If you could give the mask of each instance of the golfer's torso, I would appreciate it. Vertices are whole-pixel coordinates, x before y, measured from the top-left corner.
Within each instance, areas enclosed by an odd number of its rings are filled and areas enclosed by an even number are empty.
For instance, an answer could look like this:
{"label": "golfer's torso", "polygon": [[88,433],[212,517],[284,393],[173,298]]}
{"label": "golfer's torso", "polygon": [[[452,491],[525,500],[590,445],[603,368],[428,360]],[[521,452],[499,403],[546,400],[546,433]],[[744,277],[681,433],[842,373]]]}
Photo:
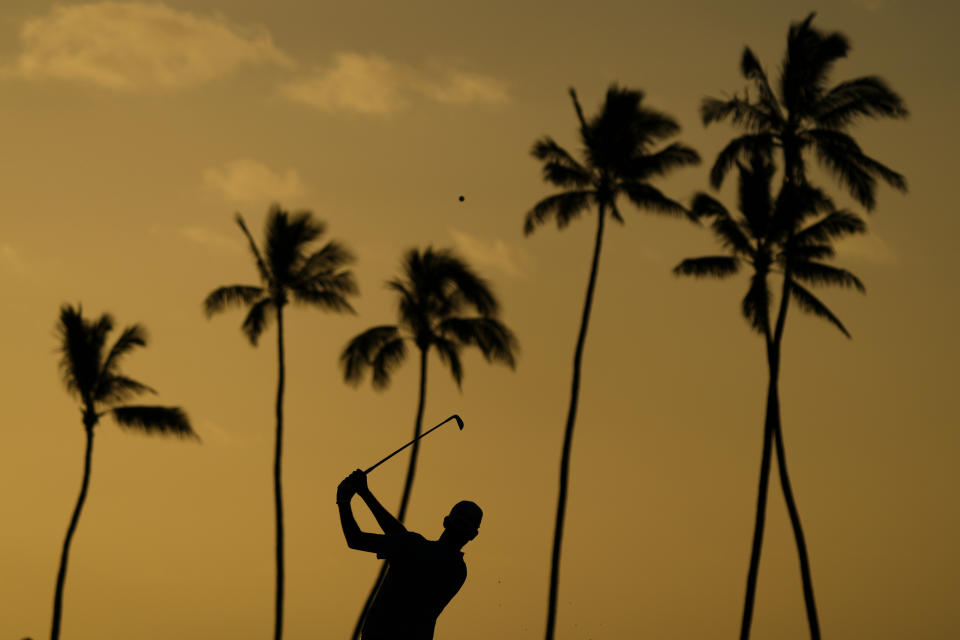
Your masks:
{"label": "golfer's torso", "polygon": [[452,550],[442,543],[430,541],[415,533],[407,533],[392,540],[391,548],[381,554],[389,563],[387,573],[367,616],[363,632],[363,640],[399,639],[410,640],[428,640],[432,638],[437,618],[447,604],[459,590],[466,578],[466,568],[461,552]]}

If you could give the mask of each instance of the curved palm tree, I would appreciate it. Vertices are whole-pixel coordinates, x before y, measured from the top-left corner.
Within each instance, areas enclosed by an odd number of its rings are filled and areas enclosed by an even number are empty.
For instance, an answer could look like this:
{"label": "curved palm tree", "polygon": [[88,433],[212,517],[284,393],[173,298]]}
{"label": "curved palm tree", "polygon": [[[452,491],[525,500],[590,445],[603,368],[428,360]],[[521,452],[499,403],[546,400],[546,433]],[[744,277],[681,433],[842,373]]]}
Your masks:
{"label": "curved palm tree", "polygon": [[[711,183],[716,189],[737,160],[747,160],[754,153],[772,154],[779,148],[783,163],[783,182],[794,185],[794,190],[807,183],[805,156],[812,152],[821,166],[836,177],[852,196],[868,210],[875,208],[877,178],[899,190],[907,191],[905,177],[865,154],[849,132],[849,128],[863,117],[905,118],[909,113],[901,98],[878,76],[864,76],[828,87],[828,77],[836,61],[845,57],[851,48],[846,36],[838,32],[824,34],[811,25],[815,14],[811,13],[804,21],[791,24],[776,92],[771,86],[764,70],[749,47],[745,48],[741,60],[741,71],[752,87],[744,95],[725,100],[705,98],[700,107],[704,124],[727,119],[747,132],[731,141],[718,155],[710,174]],[[810,577],[805,564],[806,550],[798,516],[791,509],[791,520],[801,562],[807,616],[813,637],[820,637]],[[746,611],[741,633],[748,633],[750,613]],[[787,486],[783,485],[785,500],[792,505]],[[777,439],[779,455],[781,441]]]}
{"label": "curved palm tree", "polygon": [[562,451],[558,503],[553,544],[546,638],[552,640],[554,633],[559,577],[559,563],[565,511],[572,437],[576,414],[581,373],[581,360],[596,281],[605,220],[608,214],[619,223],[625,222],[616,203],[621,194],[639,208],[672,215],[683,215],[687,213],[682,205],[670,199],[649,183],[652,178],[664,175],[673,169],[699,163],[699,156],[693,149],[675,142],[654,151],[657,143],[678,133],[680,127],[670,116],[643,106],[643,92],[613,86],[608,89],[601,111],[589,121],[585,119],[574,89],[570,93],[579,122],[584,161],[579,161],[548,136],[535,142],[531,154],[543,163],[543,180],[563,190],[540,200],[526,215],[524,231],[528,236],[539,225],[553,218],[560,230],[586,210],[597,207],[597,231],[586,295],[574,357],[572,388]]}
{"label": "curved palm tree", "polygon": [[66,389],[80,401],[86,441],[83,478],[79,495],[64,539],[56,583],[50,640],[57,640],[60,634],[64,587],[70,547],[86,497],[90,479],[94,430],[103,416],[110,414],[119,426],[145,432],[196,438],[186,414],[178,407],[121,404],[143,393],[156,393],[154,389],[123,374],[119,369],[124,357],[136,347],[144,347],[148,338],[142,325],[136,324],[126,327],[110,348],[106,349],[108,335],[114,327],[114,319],[107,313],[94,320],[84,319],[81,306],[62,305],[56,330],[59,342],[59,367]]}
{"label": "curved palm tree", "polygon": [[325,223],[314,218],[308,210],[291,214],[274,204],[269,210],[265,226],[264,253],[259,250],[241,215],[237,214],[236,221],[248,241],[261,282],[261,286],[245,285],[230,285],[217,288],[205,298],[204,307],[207,318],[232,306],[248,307],[248,311],[241,328],[251,343],[256,345],[260,336],[275,316],[277,324],[278,378],[275,409],[276,423],[273,476],[275,501],[276,541],[275,640],[282,638],[284,589],[284,528],[281,478],[283,417],[283,396],[285,380],[283,310],[289,301],[337,312],[354,312],[345,296],[358,292],[352,272],[342,268],[353,260],[353,256],[343,245],[335,241],[328,242],[320,249],[310,252],[308,246],[325,232]]}
{"label": "curved palm tree", "polygon": [[[460,388],[463,374],[460,353],[464,347],[476,346],[488,362],[500,362],[513,369],[518,346],[514,333],[498,319],[499,304],[488,283],[477,275],[460,257],[450,250],[435,250],[429,247],[422,252],[416,249],[407,250],[402,262],[403,277],[388,281],[387,286],[398,295],[398,324],[376,326],[357,335],[345,346],[340,359],[345,381],[356,385],[362,382],[367,370],[371,370],[374,389],[382,390],[390,384],[392,372],[406,359],[406,342],[411,342],[419,349],[420,371],[418,404],[414,428],[414,439],[397,519],[403,523],[412,490],[418,455],[427,380],[428,352],[434,349]],[[360,615],[352,636],[358,639],[366,615],[385,573],[384,563]]]}
{"label": "curved palm tree", "polygon": [[[745,266],[751,268],[750,284],[741,305],[743,314],[753,329],[764,336],[769,376],[756,515],[740,638],[744,640],[749,637],[763,534],[772,444],[776,447],[779,476],[797,542],[811,634],[815,639],[820,637],[809,565],[802,529],[787,470],[782,438],[778,390],[781,348],[789,300],[794,299],[800,309],[828,320],[849,338],[849,333],[840,321],[804,284],[854,287],[863,293],[864,288],[859,279],[848,271],[822,262],[834,256],[832,242],[846,235],[864,233],[866,228],[861,218],[847,210],[837,210],[823,193],[807,185],[796,186],[787,181],[775,201],[771,196],[770,184],[775,168],[760,154],[755,154],[748,168],[739,163],[739,208],[742,215],[734,217],[717,201],[703,192],[695,196],[691,209],[697,217],[712,219],[712,233],[729,254],[686,259],[673,270],[678,275],[724,278],[737,273]],[[776,323],[771,324],[769,315],[772,299],[768,278],[773,273],[782,274]]]}
{"label": "curved palm tree", "polygon": [[854,198],[870,211],[876,203],[877,178],[899,190],[906,191],[906,181],[903,176],[865,154],[847,130],[863,117],[905,118],[909,113],[901,98],[878,76],[859,77],[828,87],[828,77],[836,61],[847,56],[850,46],[846,36],[838,32],[824,34],[810,25],[816,13],[811,13],[803,22],[791,24],[776,91],[772,88],[765,72],[750,47],[745,47],[741,60],[741,73],[752,86],[743,95],[724,100],[707,97],[701,103],[701,115],[705,125],[727,119],[747,132],[734,138],[719,154],[711,170],[710,181],[717,189],[738,158],[745,161],[754,150],[771,151],[778,147],[782,154],[785,178],[798,184],[806,181],[804,156],[812,152],[821,166],[838,178]]}

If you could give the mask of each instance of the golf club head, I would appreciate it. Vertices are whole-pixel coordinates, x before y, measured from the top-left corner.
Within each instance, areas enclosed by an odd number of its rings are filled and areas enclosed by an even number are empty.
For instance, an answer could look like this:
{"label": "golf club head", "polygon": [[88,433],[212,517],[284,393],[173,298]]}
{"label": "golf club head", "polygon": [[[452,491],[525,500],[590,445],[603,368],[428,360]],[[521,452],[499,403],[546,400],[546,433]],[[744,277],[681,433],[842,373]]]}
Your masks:
{"label": "golf club head", "polygon": [[460,416],[454,413],[453,417],[456,421],[459,429],[460,430],[462,431],[464,427],[464,423]]}

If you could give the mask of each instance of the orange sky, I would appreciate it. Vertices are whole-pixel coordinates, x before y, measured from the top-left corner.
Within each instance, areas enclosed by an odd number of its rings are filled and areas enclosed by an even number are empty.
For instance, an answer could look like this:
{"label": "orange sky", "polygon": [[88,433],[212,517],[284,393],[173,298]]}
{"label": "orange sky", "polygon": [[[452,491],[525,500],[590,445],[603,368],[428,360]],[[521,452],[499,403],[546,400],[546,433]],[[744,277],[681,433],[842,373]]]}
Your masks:
{"label": "orange sky", "polygon": [[[375,559],[345,548],[334,506],[334,487],[351,469],[367,466],[409,439],[416,406],[416,360],[409,360],[386,392],[343,385],[336,358],[349,337],[370,326],[393,321],[393,302],[383,285],[409,246],[454,247],[491,281],[523,349],[515,373],[468,354],[462,394],[436,360],[431,360],[425,426],[459,412],[467,428],[438,430],[424,444],[407,525],[432,538],[455,501],[472,498],[486,510],[480,536],[465,548],[469,579],[437,624],[437,638],[528,638],[543,634],[559,455],[573,350],[592,249],[593,217],[522,237],[522,214],[549,192],[528,149],[544,133],[575,150],[575,116],[565,91],[574,85],[591,113],[612,81],[646,90],[648,103],[679,119],[682,139],[710,162],[734,131],[723,123],[704,130],[696,113],[701,98],[740,89],[739,54],[747,43],[775,73],[789,24],[816,8],[797,2],[550,3],[361,2],[337,4],[208,0],[146,4],[6,0],[0,8],[0,299],[4,443],[0,454],[0,638],[47,636],[60,546],[82,477],[83,433],[77,409],[57,378],[54,326],[60,304],[81,302],[88,313],[112,312],[120,325],[145,323],[152,343],[127,361],[127,371],[188,412],[203,444],[126,434],[107,422],[98,427],[90,494],[74,541],[66,586],[63,639],[261,639],[271,634],[273,598],[272,408],[276,371],[272,338],[254,350],[239,332],[240,312],[204,319],[200,302],[216,285],[255,282],[255,270],[231,216],[240,210],[258,238],[269,202],[313,210],[359,256],[355,270],[361,289],[354,318],[295,308],[287,315],[288,370],[285,480],[288,544],[286,638],[346,638],[377,568]],[[960,590],[957,423],[953,406],[960,344],[956,333],[959,223],[952,202],[960,95],[952,4],[893,0],[841,0],[820,10],[815,25],[848,34],[854,49],[832,79],[879,73],[904,97],[913,115],[908,121],[867,123],[854,132],[867,152],[908,176],[909,195],[881,187],[869,236],[841,246],[838,261],[864,279],[868,294],[828,290],[822,296],[852,331],[852,342],[822,321],[791,313],[785,338],[781,392],[787,456],[808,541],[823,632],[830,638],[943,639],[960,637],[955,601]],[[710,234],[683,221],[657,218],[624,205],[626,226],[609,225],[586,350],[563,556],[558,639],[733,637],[739,624],[755,500],[766,377],[761,342],[738,315],[744,280],[721,283],[676,279],[669,271],[680,259],[713,250]],[[786,510],[773,481],[753,637],[792,640],[807,637],[799,575]],[[370,486],[389,509],[398,505],[405,459],[399,456],[370,475]],[[658,186],[678,200],[707,187],[707,165],[678,171]],[[823,179],[840,204],[853,206],[833,182]]]}

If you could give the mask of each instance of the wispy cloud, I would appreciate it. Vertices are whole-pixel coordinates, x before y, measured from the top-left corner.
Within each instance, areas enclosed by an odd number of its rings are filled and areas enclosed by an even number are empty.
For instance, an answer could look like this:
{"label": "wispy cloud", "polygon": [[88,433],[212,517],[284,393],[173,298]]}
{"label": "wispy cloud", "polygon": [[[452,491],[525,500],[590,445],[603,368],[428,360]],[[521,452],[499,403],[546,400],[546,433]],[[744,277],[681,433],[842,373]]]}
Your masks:
{"label": "wispy cloud", "polygon": [[311,74],[281,85],[281,94],[287,98],[327,112],[350,111],[365,114],[388,114],[401,110],[419,99],[449,104],[483,103],[494,104],[507,102],[509,98],[505,83],[493,77],[434,65],[420,68],[392,61],[378,55],[349,52],[336,53],[333,66],[316,68]]}
{"label": "wispy cloud", "polygon": [[0,245],[0,269],[7,272],[12,273],[19,276],[24,275],[27,271],[26,265],[19,253],[13,246],[7,243],[4,243]]}
{"label": "wispy cloud", "polygon": [[450,227],[448,230],[459,253],[465,257],[471,265],[480,268],[492,268],[512,277],[524,277],[525,275],[517,263],[517,251],[499,238],[495,238],[489,241],[483,240],[463,231]]}
{"label": "wispy cloud", "polygon": [[224,251],[232,253],[241,253],[243,249],[241,242],[237,239],[203,227],[197,226],[180,227],[177,232],[180,237],[190,242],[218,251]]}
{"label": "wispy cloud", "polygon": [[872,264],[885,265],[899,264],[899,257],[877,234],[871,234],[848,237],[837,243],[836,252],[839,259],[848,259]]}
{"label": "wispy cloud", "polygon": [[27,20],[19,30],[22,49],[12,68],[13,73],[31,79],[57,79],[84,82],[115,90],[160,89],[175,89],[199,84],[229,73],[244,65],[263,63],[287,66],[292,65],[292,60],[276,47],[269,32],[262,28],[240,27],[229,22],[222,16],[205,17],[186,11],[174,9],[162,3],[122,2],[97,2],[54,7],[47,14]]}
{"label": "wispy cloud", "polygon": [[237,204],[260,205],[264,203],[277,202],[283,203],[301,196],[307,191],[297,171],[291,168],[282,171],[275,171],[265,164],[250,158],[239,158],[230,161],[221,167],[210,168],[203,172],[203,181],[208,187],[216,191],[227,200]]}

